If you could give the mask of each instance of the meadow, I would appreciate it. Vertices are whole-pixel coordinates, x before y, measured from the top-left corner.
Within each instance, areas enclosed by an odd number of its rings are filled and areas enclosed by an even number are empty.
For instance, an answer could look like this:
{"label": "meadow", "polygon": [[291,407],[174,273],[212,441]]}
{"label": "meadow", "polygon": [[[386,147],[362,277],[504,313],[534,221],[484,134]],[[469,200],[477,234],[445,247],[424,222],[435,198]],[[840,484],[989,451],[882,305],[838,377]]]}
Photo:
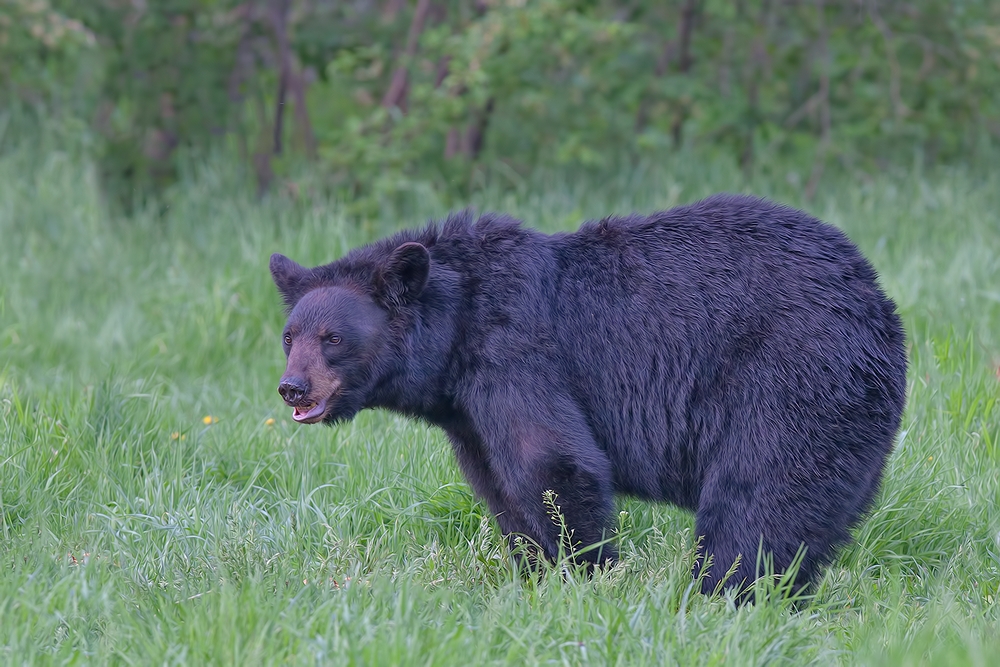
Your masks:
{"label": "meadow", "polygon": [[348,218],[344,204],[315,194],[308,173],[260,201],[223,160],[208,159],[192,166],[158,204],[118,214],[103,200],[95,168],[84,153],[43,141],[8,144],[0,155],[0,662],[7,664],[316,664],[994,665],[1000,654],[1000,169],[973,166],[925,169],[918,163],[860,180],[831,174],[807,203],[793,174],[749,179],[728,163],[680,155],[658,164],[633,165],[603,179],[592,174],[544,173],[504,188],[487,186],[467,204],[511,213],[544,230],[572,229],[588,217],[669,207],[724,190],[766,195],[805,209],[845,230],[872,261],[906,321],[911,362],[908,410],[875,508],[808,600],[775,599],[740,609],[727,597],[703,598],[692,585],[693,517],[672,507],[627,500],[619,503],[620,566],[589,580],[570,574],[525,579],[514,575],[503,539],[485,506],[472,497],[441,432],[387,413],[367,412],[340,428],[298,427],[274,391],[284,363],[279,340],[284,315],[266,268],[270,252],[281,252],[309,266],[331,260],[357,244],[446,213],[448,206],[428,191],[415,190],[405,202],[368,221]]}

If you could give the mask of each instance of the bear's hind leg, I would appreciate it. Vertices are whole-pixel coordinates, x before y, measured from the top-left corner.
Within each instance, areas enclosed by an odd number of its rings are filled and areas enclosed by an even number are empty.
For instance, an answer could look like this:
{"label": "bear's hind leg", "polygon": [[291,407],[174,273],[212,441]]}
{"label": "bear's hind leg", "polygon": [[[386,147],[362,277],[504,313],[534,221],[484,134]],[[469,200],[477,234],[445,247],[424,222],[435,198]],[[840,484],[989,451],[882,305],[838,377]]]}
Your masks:
{"label": "bear's hind leg", "polygon": [[[758,563],[758,553],[769,558],[775,574],[785,573],[801,554],[801,559],[792,585],[795,592],[803,589],[813,580],[819,568],[829,562],[836,547],[848,540],[851,519],[808,494],[806,488],[777,479],[763,480],[757,484],[731,474],[711,475],[703,489],[696,517],[696,531],[702,540],[694,573],[697,577],[710,556],[712,562],[702,582],[702,593],[711,594],[718,589],[734,587],[744,590],[765,573],[762,563]],[[822,500],[825,489],[811,488],[808,492],[817,492]],[[735,565],[735,570],[726,578],[727,574]]]}

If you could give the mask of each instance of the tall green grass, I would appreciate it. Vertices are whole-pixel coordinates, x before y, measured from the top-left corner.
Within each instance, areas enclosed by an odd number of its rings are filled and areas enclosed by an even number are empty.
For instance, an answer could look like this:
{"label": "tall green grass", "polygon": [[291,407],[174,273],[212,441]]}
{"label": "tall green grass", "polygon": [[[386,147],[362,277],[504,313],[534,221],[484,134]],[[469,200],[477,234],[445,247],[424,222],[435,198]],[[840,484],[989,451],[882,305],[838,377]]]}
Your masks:
{"label": "tall green grass", "polygon": [[267,664],[827,664],[993,665],[1000,655],[1000,184],[996,171],[910,169],[879,176],[870,184],[832,180],[808,206],[785,179],[746,182],[735,168],[686,156],[600,178],[548,173],[510,187],[483,190],[471,205],[510,212],[545,230],[574,228],[584,217],[673,206],[721,190],[745,190],[799,205],[846,230],[878,267],[884,286],[900,305],[911,340],[909,409],[876,508],[825,577],[814,599],[793,603],[777,600],[746,608],[693,593],[693,518],[671,507],[628,501],[620,504],[621,567],[587,581],[571,574],[524,581],[513,574],[500,535],[486,508],[472,497],[440,432],[374,411],[336,430],[293,425],[274,389],[284,363],[278,342],[283,313],[267,272],[268,255],[278,250],[307,265],[329,261],[358,243],[445,212],[444,204],[425,191],[376,220],[347,221],[339,204],[313,194],[307,174],[283,194],[256,202],[233,171],[215,162],[199,165],[158,205],[123,219],[105,207],[91,163],[71,152],[20,145],[0,154],[0,663]]}

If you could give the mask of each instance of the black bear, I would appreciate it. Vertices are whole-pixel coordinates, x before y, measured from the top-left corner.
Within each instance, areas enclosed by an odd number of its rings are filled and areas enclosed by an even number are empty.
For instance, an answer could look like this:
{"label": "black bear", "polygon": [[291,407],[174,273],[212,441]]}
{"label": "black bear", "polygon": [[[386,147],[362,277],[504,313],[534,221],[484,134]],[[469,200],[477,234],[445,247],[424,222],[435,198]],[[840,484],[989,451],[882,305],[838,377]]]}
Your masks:
{"label": "black bear", "polygon": [[[587,566],[617,558],[608,536],[615,493],[675,504],[694,511],[701,544],[696,572],[712,556],[701,590],[711,593],[735,564],[723,586],[744,585],[755,579],[759,549],[783,572],[805,546],[796,584],[807,585],[871,505],[900,424],[905,398],[907,362],[902,324],[871,266],[842,232],[798,210],[748,196],[718,195],[694,204],[646,216],[614,217],[585,223],[577,232],[543,235],[506,216],[459,213],[421,230],[407,231],[354,250],[334,263],[309,269],[275,253],[269,267],[290,314],[282,336],[288,365],[278,387],[298,423],[347,421],[363,408],[387,408],[443,428],[474,491],[487,502],[506,535],[522,534],[553,559],[565,545]],[[573,541],[567,546],[542,497],[552,490]]]}

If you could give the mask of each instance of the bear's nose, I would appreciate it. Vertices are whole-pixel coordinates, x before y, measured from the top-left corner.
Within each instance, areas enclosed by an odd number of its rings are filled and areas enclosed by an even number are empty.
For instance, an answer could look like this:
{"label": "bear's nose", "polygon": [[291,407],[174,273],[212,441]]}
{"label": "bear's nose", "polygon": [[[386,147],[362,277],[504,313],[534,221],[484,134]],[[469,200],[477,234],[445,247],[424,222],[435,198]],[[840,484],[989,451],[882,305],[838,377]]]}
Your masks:
{"label": "bear's nose", "polygon": [[279,382],[278,391],[287,404],[293,406],[300,402],[308,392],[309,387],[307,382],[300,378],[294,377],[284,378]]}

